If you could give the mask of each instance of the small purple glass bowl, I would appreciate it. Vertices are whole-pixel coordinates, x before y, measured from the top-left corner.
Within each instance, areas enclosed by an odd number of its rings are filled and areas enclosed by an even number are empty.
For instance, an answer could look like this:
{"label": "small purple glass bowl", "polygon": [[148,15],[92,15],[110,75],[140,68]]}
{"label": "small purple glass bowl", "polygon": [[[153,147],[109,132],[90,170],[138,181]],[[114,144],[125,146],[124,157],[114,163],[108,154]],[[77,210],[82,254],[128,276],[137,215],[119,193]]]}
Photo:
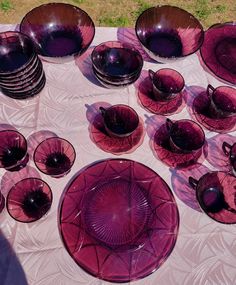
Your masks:
{"label": "small purple glass bowl", "polygon": [[4,78],[9,79],[15,76],[25,69],[29,67],[37,56],[35,52],[34,45],[30,38],[22,33],[18,32],[8,31],[0,33],[0,78]]}
{"label": "small purple glass bowl", "polygon": [[164,63],[171,62],[184,58],[196,52],[202,45],[204,38],[204,31],[202,26],[198,20],[193,15],[182,9],[174,6],[165,5],[161,6],[152,7],[144,11],[138,18],[135,25],[135,29],[137,37],[149,57],[156,61]]}
{"label": "small purple glass bowl", "polygon": [[69,173],[74,163],[76,157],[76,153],[74,148],[72,144],[68,141],[64,139],[57,137],[53,137],[46,139],[39,144],[35,150],[34,155],[34,160],[35,164],[40,171],[55,178],[59,178],[64,176]]}
{"label": "small purple glass bowl", "polygon": [[1,131],[0,132],[0,168],[3,168],[10,171],[17,171],[21,169],[26,166],[27,163],[29,158],[27,151],[27,142],[24,136],[18,132],[14,130],[3,130]]}
{"label": "small purple glass bowl", "polygon": [[117,104],[110,107],[106,109],[100,106],[100,110],[103,117],[105,129],[109,136],[118,138],[130,136],[137,128],[139,124],[139,117],[135,110],[132,108],[126,105],[121,104]]}
{"label": "small purple glass bowl", "polygon": [[91,57],[93,68],[102,76],[110,80],[111,84],[113,79],[122,79],[140,75],[143,65],[143,60],[141,54],[131,45],[126,43],[122,43],[118,41],[109,41],[101,44],[94,48]]}
{"label": "small purple glass bowl", "polygon": [[17,221],[26,223],[33,222],[39,219],[46,214],[49,210],[51,206],[52,202],[52,192],[48,184],[42,180],[37,178],[27,178],[20,181],[13,186],[10,190],[7,196],[7,208],[9,215]]}
{"label": "small purple glass bowl", "polygon": [[93,21],[87,13],[81,9],[73,5],[62,3],[47,3],[49,4],[44,4],[33,9],[25,15],[20,24],[20,31],[31,37],[35,45],[37,53],[45,60],[56,63],[60,63],[72,60],[74,56],[79,55],[85,52],[93,40],[95,33],[95,27]]}

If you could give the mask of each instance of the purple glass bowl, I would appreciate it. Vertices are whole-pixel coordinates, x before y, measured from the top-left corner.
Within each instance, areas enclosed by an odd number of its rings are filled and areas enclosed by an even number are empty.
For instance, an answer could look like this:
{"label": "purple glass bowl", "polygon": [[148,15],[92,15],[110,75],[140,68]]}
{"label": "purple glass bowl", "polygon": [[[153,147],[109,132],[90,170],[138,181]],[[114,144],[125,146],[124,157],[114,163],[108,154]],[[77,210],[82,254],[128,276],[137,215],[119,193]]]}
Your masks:
{"label": "purple glass bowl", "polygon": [[236,185],[236,177],[233,176],[224,172],[219,171],[217,172],[210,172],[204,175],[198,180],[194,179],[193,177],[189,177],[189,182],[192,187],[196,190],[196,196],[200,206],[205,213],[210,217],[216,221],[226,224],[231,224],[236,223],[236,197],[235,193]]}
{"label": "purple glass bowl", "polygon": [[62,177],[69,173],[74,162],[76,157],[75,149],[70,142],[64,139],[57,137],[52,137],[47,139],[46,139],[39,144],[35,150],[34,155],[34,161],[38,169],[45,174],[49,175],[53,177],[58,178]]}
{"label": "purple glass bowl", "polygon": [[26,223],[33,222],[39,219],[47,213],[51,206],[52,202],[52,193],[50,188],[47,183],[40,179],[36,178],[27,178],[20,181],[13,186],[9,192],[7,198],[7,209],[12,218],[13,218],[17,221]]}
{"label": "purple glass bowl", "polygon": [[2,77],[6,78],[10,78],[23,70],[32,64],[36,56],[34,47],[33,43],[29,37],[19,32],[7,31],[9,32],[4,32],[0,33],[0,78]]}
{"label": "purple glass bowl", "polygon": [[215,75],[224,80],[233,84],[236,84],[236,22],[227,22],[229,23],[217,24],[210,27],[205,33],[204,42],[200,50],[202,59],[206,65]]}
{"label": "purple glass bowl", "polygon": [[143,278],[157,270],[169,256],[174,247],[177,238],[179,222],[179,217],[177,205],[169,187],[159,175],[144,165],[131,160],[121,159],[108,159],[88,166],[78,173],[66,190],[61,204],[60,215],[60,231],[65,247],[76,263],[89,273],[98,278],[112,282],[127,282]]}
{"label": "purple glass bowl", "polygon": [[194,53],[201,47],[204,37],[204,33],[202,25],[200,23],[193,15],[182,9],[174,6],[165,5],[163,6],[158,6],[147,9],[137,19],[135,27],[136,34],[138,39],[149,56],[156,61],[164,63],[174,61],[185,58],[185,57]]}
{"label": "purple glass bowl", "polygon": [[57,63],[59,63],[70,60],[76,55],[80,55],[85,52],[93,40],[95,33],[95,27],[93,21],[85,11],[73,5],[62,3],[50,3],[39,6],[33,9],[25,15],[20,24],[20,31],[31,37],[35,45],[37,53],[42,56],[45,60]]}
{"label": "purple glass bowl", "polygon": [[139,117],[135,110],[127,105],[119,104],[110,107],[106,109],[102,107],[100,107],[101,115],[102,113],[105,128],[107,133],[112,137],[126,137],[131,135],[137,128],[139,124]]}
{"label": "purple glass bowl", "polygon": [[13,130],[2,130],[4,131],[0,131],[0,168],[3,168],[7,170],[13,171],[17,171],[26,166],[26,165],[28,161],[27,146],[27,142],[24,136],[18,132]]}
{"label": "purple glass bowl", "polygon": [[122,43],[118,41],[108,41],[110,42],[105,42],[101,44],[94,48],[91,56],[93,68],[102,76],[104,75],[106,78],[110,79],[111,84],[113,79],[129,78],[133,76],[139,76],[141,72],[143,65],[143,60],[141,55],[133,46],[126,43]]}

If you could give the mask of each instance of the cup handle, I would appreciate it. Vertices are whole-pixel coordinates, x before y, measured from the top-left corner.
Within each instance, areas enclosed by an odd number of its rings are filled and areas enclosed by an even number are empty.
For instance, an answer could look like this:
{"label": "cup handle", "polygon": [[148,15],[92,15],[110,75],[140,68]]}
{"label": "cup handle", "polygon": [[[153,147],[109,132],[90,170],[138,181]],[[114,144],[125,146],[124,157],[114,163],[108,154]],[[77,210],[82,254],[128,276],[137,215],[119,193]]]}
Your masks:
{"label": "cup handle", "polygon": [[196,178],[190,177],[189,177],[188,181],[192,188],[195,190],[197,189],[198,181],[199,180],[194,179]]}
{"label": "cup handle", "polygon": [[166,127],[168,131],[169,133],[174,123],[168,118],[166,120]]}
{"label": "cup handle", "polygon": [[223,142],[222,147],[222,149],[225,155],[228,156],[229,156],[230,152],[232,146],[226,142]]}
{"label": "cup handle", "polygon": [[107,110],[103,107],[99,107],[99,109],[101,113],[102,116],[104,116],[106,111]]}
{"label": "cup handle", "polygon": [[211,97],[212,93],[216,90],[215,89],[211,84],[208,84],[207,89],[207,93],[208,97]]}
{"label": "cup handle", "polygon": [[149,77],[151,80],[152,82],[155,74],[155,72],[150,69],[148,71]]}

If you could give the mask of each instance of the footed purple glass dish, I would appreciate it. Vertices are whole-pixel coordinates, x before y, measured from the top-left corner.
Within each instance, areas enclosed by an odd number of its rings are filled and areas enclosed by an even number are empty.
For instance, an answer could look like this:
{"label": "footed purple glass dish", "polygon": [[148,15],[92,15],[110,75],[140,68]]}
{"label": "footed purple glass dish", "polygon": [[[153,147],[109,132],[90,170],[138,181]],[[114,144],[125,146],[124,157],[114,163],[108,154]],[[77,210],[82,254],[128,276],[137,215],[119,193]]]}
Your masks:
{"label": "footed purple glass dish", "polygon": [[24,136],[18,132],[13,130],[4,130],[0,131],[0,168],[3,168],[10,171],[18,171],[24,167],[25,167],[28,162],[29,158],[29,156],[27,152],[27,142]]}
{"label": "footed purple glass dish", "polygon": [[71,143],[64,139],[57,137],[52,137],[46,139],[39,144],[35,150],[34,155],[34,160],[35,164],[39,170],[45,174],[50,175],[53,177],[58,178],[62,177],[69,173],[74,163],[76,156],[75,150]]}
{"label": "footed purple glass dish", "polygon": [[236,182],[236,177],[233,176],[224,172],[219,171],[217,172],[210,172],[204,175],[198,180],[194,179],[193,177],[189,177],[189,182],[192,187],[196,190],[196,196],[200,206],[205,213],[210,217],[216,221],[221,223],[228,224],[232,224],[236,223],[236,200],[235,196]]}
{"label": "footed purple glass dish", "polygon": [[50,188],[47,183],[40,179],[36,178],[27,178],[20,181],[13,186],[10,190],[7,197],[7,209],[11,217],[17,221],[26,223],[33,222],[39,219],[46,214],[49,210],[51,206],[52,202],[52,193]]}
{"label": "footed purple glass dish", "polygon": [[143,278],[157,270],[169,256],[174,247],[178,235],[179,217],[177,205],[169,187],[159,175],[149,168],[135,161],[124,159],[108,159],[91,165],[79,172],[64,193],[60,211],[60,230],[62,239],[67,250],[77,264],[90,274],[98,278],[111,282],[127,282]]}
{"label": "footed purple glass dish", "polygon": [[148,56],[158,62],[164,63],[171,62],[184,58],[196,52],[202,45],[204,37],[204,33],[202,25],[200,23],[193,15],[182,9],[174,6],[165,5],[161,6],[152,7],[144,11],[138,18],[136,22],[135,29],[137,37]]}
{"label": "footed purple glass dish", "polygon": [[236,22],[229,22],[228,23],[216,24],[210,27],[205,33],[204,42],[200,50],[202,59],[206,65],[215,75],[224,80],[232,84],[236,84]]}
{"label": "footed purple glass dish", "polygon": [[28,12],[22,20],[20,24],[20,31],[33,39],[37,53],[44,59],[51,62],[59,63],[71,60],[74,56],[79,55],[85,52],[93,40],[95,33],[95,27],[93,21],[85,11],[75,6],[63,3],[48,3],[35,8]]}

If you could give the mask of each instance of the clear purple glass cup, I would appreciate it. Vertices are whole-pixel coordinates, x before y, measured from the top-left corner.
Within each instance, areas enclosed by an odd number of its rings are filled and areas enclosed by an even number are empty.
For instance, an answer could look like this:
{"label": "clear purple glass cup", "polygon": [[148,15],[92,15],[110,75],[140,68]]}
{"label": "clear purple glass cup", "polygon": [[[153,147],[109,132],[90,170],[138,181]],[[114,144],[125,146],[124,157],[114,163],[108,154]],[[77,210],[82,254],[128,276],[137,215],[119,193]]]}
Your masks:
{"label": "clear purple glass cup", "polygon": [[25,167],[28,162],[29,158],[29,156],[27,152],[27,142],[24,136],[20,133],[14,130],[2,130],[4,131],[0,131],[0,168],[3,168],[10,171],[18,171],[24,167]]}
{"label": "clear purple glass cup", "polygon": [[76,153],[74,148],[72,144],[68,141],[62,138],[56,137],[52,137],[46,139],[39,144],[35,150],[34,155],[34,160],[35,164],[40,171],[47,175],[49,175],[55,178],[59,178],[67,175],[70,171],[74,163],[76,157]]}
{"label": "clear purple glass cup", "polygon": [[2,212],[5,206],[5,199],[1,192],[0,193],[0,214]]}
{"label": "clear purple glass cup", "polygon": [[210,100],[209,112],[210,112],[211,117],[216,118],[224,118],[236,115],[236,89],[226,86],[220,86],[216,88],[209,84],[207,88],[207,94]]}
{"label": "clear purple glass cup", "polygon": [[129,106],[121,104],[117,104],[110,107],[106,109],[102,107],[100,107],[100,111],[103,117],[103,118],[105,129],[109,136],[118,138],[130,136],[137,128],[139,124],[139,117],[135,110]]}
{"label": "clear purple glass cup", "polygon": [[196,190],[196,197],[200,206],[205,213],[212,218],[219,222],[226,223],[236,223],[236,213],[235,194],[236,178],[229,174],[219,171],[206,173],[198,180],[192,177],[189,177],[189,183],[192,188]]}
{"label": "clear purple glass cup", "polygon": [[149,72],[149,77],[152,83],[152,87],[154,98],[158,101],[169,101],[177,96],[181,96],[181,91],[183,90],[185,83],[184,79],[180,73],[175,70],[169,68],[165,68],[159,70],[155,72],[151,70],[147,71]]}
{"label": "clear purple glass cup", "polygon": [[229,160],[232,167],[232,172],[236,177],[236,143],[235,143],[232,145],[228,144],[230,143],[224,142],[223,141],[222,147],[224,154],[229,157]]}
{"label": "clear purple glass cup", "polygon": [[20,181],[13,186],[10,190],[7,196],[7,208],[9,215],[17,221],[26,223],[33,222],[39,219],[46,214],[49,210],[51,206],[52,202],[52,192],[48,184],[42,180],[37,178],[27,178]]}
{"label": "clear purple glass cup", "polygon": [[195,122],[191,120],[185,119],[179,120],[174,122],[167,118],[166,123],[167,130],[169,131],[169,136],[170,136],[169,140],[170,146],[173,151],[173,152],[182,153],[190,153],[198,151],[201,151],[203,146],[205,142],[205,135],[203,130],[200,125]]}

